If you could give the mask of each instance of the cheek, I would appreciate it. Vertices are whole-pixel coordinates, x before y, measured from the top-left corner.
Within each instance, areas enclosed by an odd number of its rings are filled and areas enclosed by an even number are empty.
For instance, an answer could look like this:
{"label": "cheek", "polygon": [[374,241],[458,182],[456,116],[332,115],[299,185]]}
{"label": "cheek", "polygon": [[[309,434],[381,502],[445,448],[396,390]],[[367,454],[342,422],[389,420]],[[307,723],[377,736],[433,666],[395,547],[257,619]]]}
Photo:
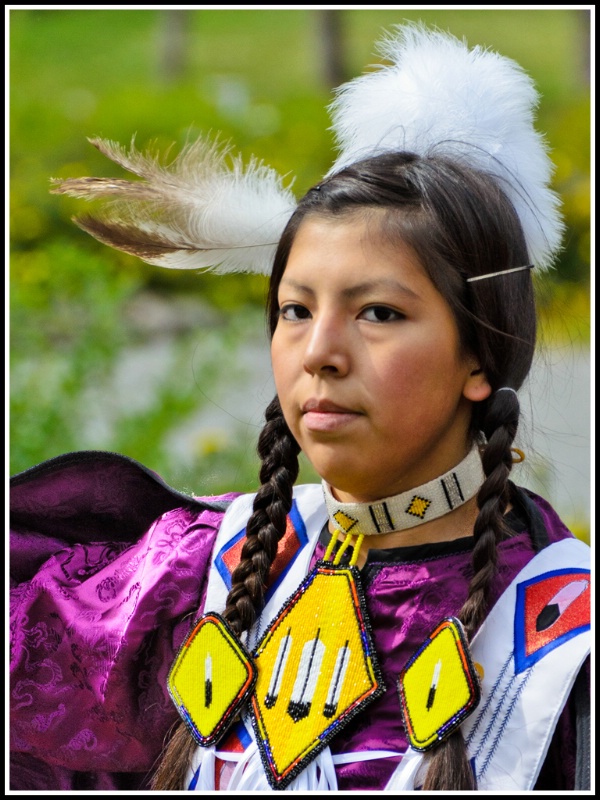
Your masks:
{"label": "cheek", "polygon": [[417,344],[413,347],[402,346],[391,352],[381,354],[381,358],[375,359],[366,365],[365,376],[372,385],[373,395],[382,399],[396,397],[407,397],[415,393],[430,378],[430,367],[428,363],[427,352]]}
{"label": "cheek", "polygon": [[273,377],[277,393],[279,397],[282,407],[284,407],[293,379],[294,363],[294,359],[291,358],[287,348],[285,348],[281,342],[281,337],[277,337],[277,332],[275,332],[271,345],[271,361]]}
{"label": "cheek", "polygon": [[437,339],[432,347],[422,340],[409,347],[402,348],[378,363],[373,363],[369,378],[371,385],[372,395],[379,398],[391,411],[400,407],[407,413],[417,416],[421,413],[426,413],[428,407],[448,403],[452,404],[455,400],[455,395],[461,393],[465,369],[454,348]]}
{"label": "cheek", "polygon": [[276,330],[271,341],[270,352],[272,367],[274,375],[278,370],[281,359],[281,348],[279,342],[279,338]]}

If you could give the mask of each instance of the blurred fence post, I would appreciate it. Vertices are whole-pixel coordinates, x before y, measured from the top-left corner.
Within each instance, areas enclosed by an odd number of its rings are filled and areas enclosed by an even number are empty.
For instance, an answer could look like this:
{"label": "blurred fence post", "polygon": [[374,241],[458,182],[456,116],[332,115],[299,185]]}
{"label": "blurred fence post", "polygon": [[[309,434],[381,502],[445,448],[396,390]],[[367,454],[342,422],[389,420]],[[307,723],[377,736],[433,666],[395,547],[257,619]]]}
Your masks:
{"label": "blurred fence post", "polygon": [[339,9],[316,10],[316,20],[320,41],[322,73],[325,82],[328,88],[336,87],[346,80],[346,73],[344,56],[343,15]]}
{"label": "blurred fence post", "polygon": [[579,71],[583,86],[590,88],[590,49],[591,45],[590,32],[590,10],[580,10],[578,14],[577,39],[576,45],[579,58]]}
{"label": "blurred fence post", "polygon": [[158,16],[158,66],[157,64],[159,78],[165,83],[170,84],[174,83],[185,76],[188,63],[189,37],[189,32],[191,24],[191,14],[189,10],[170,9],[160,10]]}

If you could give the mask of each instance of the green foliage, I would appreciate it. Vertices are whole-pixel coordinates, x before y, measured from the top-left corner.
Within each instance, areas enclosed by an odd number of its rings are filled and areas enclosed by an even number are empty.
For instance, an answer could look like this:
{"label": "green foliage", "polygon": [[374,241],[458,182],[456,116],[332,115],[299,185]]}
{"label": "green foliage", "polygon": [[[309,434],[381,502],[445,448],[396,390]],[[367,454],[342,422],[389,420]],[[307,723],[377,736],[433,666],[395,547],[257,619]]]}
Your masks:
{"label": "green foliage", "polygon": [[573,96],[569,101],[562,101],[554,110],[550,121],[548,110],[541,121],[552,133],[553,150],[552,158],[556,166],[554,185],[563,202],[563,212],[567,228],[564,245],[557,272],[552,276],[554,285],[559,283],[579,285],[589,291],[591,254],[590,229],[590,110],[589,95]]}
{"label": "green foliage", "polygon": [[[233,426],[226,410],[221,432],[198,424],[198,413],[214,404],[220,382],[244,385],[249,373],[237,354],[239,346],[259,339],[263,326],[262,312],[251,307],[237,308],[235,315],[221,314],[187,296],[173,296],[165,304],[142,290],[140,280],[124,272],[109,273],[101,260],[68,242],[56,242],[39,254],[33,269],[22,269],[30,254],[14,254],[11,300],[12,347],[10,472],[19,472],[44,459],[72,450],[99,449],[126,453],[163,475],[173,484],[189,492],[219,493],[234,487],[250,491],[256,484],[258,464],[255,452],[256,428],[247,423]],[[182,431],[185,444],[183,456],[170,440],[175,432]],[[29,281],[33,274],[36,280],[31,292]]]}
{"label": "green foliage", "polygon": [[588,286],[583,283],[556,282],[551,286],[543,285],[539,280],[540,285],[538,295],[539,339],[545,349],[570,347],[575,350],[581,348],[589,349],[591,320],[590,315],[590,294]]}
{"label": "green foliage", "polygon": [[[257,464],[254,449],[258,425],[237,429],[234,438],[219,431],[194,433],[195,415],[210,404],[211,391],[226,368],[231,380],[244,381],[243,365],[236,365],[236,354],[249,329],[262,333],[260,314],[267,285],[262,277],[201,275],[155,268],[104,247],[74,227],[70,217],[85,210],[82,202],[49,194],[49,178],[88,175],[125,176],[85,140],[95,134],[127,145],[134,134],[139,148],[154,142],[162,152],[174,143],[173,155],[189,139],[206,134],[230,141],[246,160],[253,154],[288,177],[299,196],[328,170],[334,154],[326,106],[332,97],[323,64],[321,11],[307,9],[55,10],[42,8],[10,11],[10,214],[12,257],[10,284],[10,448],[12,473],[65,451],[90,447],[118,450],[138,459],[190,491],[250,490],[255,484]],[[374,62],[373,43],[391,24],[418,18],[514,57],[537,79],[543,98],[539,114],[557,165],[555,184],[564,199],[568,231],[565,252],[543,305],[547,320],[564,319],[564,314],[553,315],[553,296],[574,313],[566,336],[589,336],[589,95],[579,59],[587,46],[582,10],[441,10],[341,10],[345,76],[352,77]],[[156,290],[175,299],[183,294],[217,310],[212,322],[161,333],[131,323],[131,307],[142,292]],[[130,348],[166,344],[170,347],[165,367],[140,404],[121,394],[115,378]],[[187,428],[192,443],[183,459],[171,443],[175,431]],[[301,479],[314,480],[310,465],[304,464]]]}
{"label": "green foliage", "polygon": [[11,424],[11,472],[20,471],[45,458],[80,447],[79,439],[88,411],[82,399],[83,388],[105,378],[117,351],[126,343],[126,334],[121,314],[122,303],[138,288],[135,279],[125,273],[116,272],[107,279],[105,266],[101,259],[70,241],[57,239],[47,242],[47,248],[13,254],[11,266],[10,319],[11,327],[10,352],[11,363],[10,404]]}

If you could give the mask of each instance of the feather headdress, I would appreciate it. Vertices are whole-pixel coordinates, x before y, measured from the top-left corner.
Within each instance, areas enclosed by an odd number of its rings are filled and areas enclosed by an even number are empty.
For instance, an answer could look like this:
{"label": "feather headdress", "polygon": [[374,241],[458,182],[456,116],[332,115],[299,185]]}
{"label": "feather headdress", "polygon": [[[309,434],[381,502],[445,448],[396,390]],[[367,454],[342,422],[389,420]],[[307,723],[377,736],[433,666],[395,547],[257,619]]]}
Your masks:
{"label": "feather headdress", "polygon": [[[534,112],[540,99],[529,76],[512,60],[480,47],[471,48],[450,34],[411,24],[397,27],[378,44],[381,54],[392,62],[339,87],[330,110],[340,152],[327,177],[356,160],[384,152],[402,150],[422,155],[443,155],[494,177],[510,199],[521,221],[531,260],[541,269],[550,266],[560,246],[564,228],[558,196],[549,187],[553,169],[543,136],[534,129]],[[254,159],[244,168],[239,158],[232,157],[230,149],[202,140],[186,147],[168,168],[160,165],[156,157],[136,151],[132,143],[129,153],[115,143],[99,139],[90,140],[102,153],[143,180],[134,181],[88,178],[53,181],[53,192],[91,199],[100,197],[112,199],[103,215],[78,217],[74,221],[97,239],[161,267],[269,273],[276,244],[297,203],[292,193],[275,171]]]}
{"label": "feather headdress", "polygon": [[379,52],[392,63],[340,86],[329,109],[340,153],[328,175],[359,159],[389,151],[408,151],[421,155],[443,155],[494,177],[510,199],[520,219],[531,259],[538,268],[550,266],[560,245],[564,228],[560,212],[560,199],[549,187],[554,167],[549,157],[544,139],[534,128],[534,113],[539,101],[539,96],[531,79],[515,61],[477,46],[472,49],[452,35],[415,24],[398,26],[378,44]]}
{"label": "feather headdress", "polygon": [[95,138],[88,140],[115,163],[142,179],[133,181],[89,177],[52,181],[52,192],[88,199],[107,198],[111,200],[103,214],[77,217],[73,220],[83,229],[104,243],[139,257],[150,264],[169,268],[192,269],[210,269],[217,273],[238,272],[268,273],[277,243],[296,204],[291,189],[285,189],[278,173],[254,159],[244,168],[240,157],[231,157],[231,148],[201,139],[186,147],[168,167],[161,166],[157,157],[136,150],[132,141],[129,153],[116,143]]}

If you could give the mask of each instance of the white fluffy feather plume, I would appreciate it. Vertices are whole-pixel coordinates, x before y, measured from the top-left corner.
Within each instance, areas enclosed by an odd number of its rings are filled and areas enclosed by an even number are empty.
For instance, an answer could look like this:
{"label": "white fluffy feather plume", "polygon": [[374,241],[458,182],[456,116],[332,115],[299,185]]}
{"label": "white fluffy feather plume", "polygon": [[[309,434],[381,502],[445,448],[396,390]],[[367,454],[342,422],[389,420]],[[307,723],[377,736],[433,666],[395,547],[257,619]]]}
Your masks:
{"label": "white fluffy feather plume", "polygon": [[540,98],[531,79],[515,61],[479,47],[471,48],[451,35],[416,24],[397,27],[379,43],[380,53],[392,62],[338,87],[330,110],[340,153],[329,175],[361,158],[392,150],[406,150],[421,155],[445,155],[496,177],[513,204],[520,218],[532,262],[541,269],[551,265],[560,246],[564,229],[558,196],[549,188],[553,168],[544,139],[534,128],[534,113]]}
{"label": "white fluffy feather plume", "polygon": [[175,160],[167,167],[161,165],[157,156],[137,151],[132,143],[129,152],[116,143],[96,138],[89,141],[118,165],[142,179],[133,181],[102,178],[83,178],[52,181],[52,192],[88,199],[107,198],[111,201],[101,214],[75,218],[75,222],[94,237],[111,246],[137,256],[150,264],[170,268],[210,270],[218,273],[237,272],[269,273],[277,243],[296,205],[296,201],[290,189],[283,188],[280,175],[253,158],[245,169],[240,158],[231,156],[229,147],[201,140],[186,146]]}

